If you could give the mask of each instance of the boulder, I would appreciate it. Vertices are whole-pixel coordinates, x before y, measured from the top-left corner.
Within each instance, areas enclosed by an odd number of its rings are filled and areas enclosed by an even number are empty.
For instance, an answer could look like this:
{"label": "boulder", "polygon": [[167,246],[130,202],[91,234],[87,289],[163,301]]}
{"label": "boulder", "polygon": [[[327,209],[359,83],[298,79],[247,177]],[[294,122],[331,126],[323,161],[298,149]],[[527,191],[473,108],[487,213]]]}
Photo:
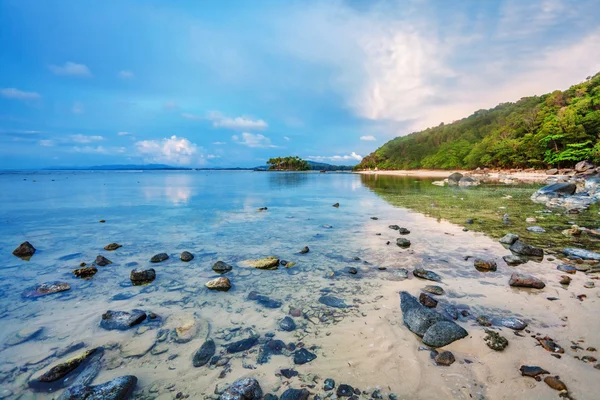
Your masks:
{"label": "boulder", "polygon": [[436,323],[447,320],[442,315],[420,304],[416,297],[412,296],[407,292],[403,291],[400,292],[401,306],[403,317],[403,321],[410,331],[421,337],[423,337],[428,329]]}
{"label": "boulder", "polygon": [[167,260],[169,257],[167,253],[161,253],[154,255],[150,260],[150,262],[154,263],[158,263]]}
{"label": "boulder", "polygon": [[425,345],[436,348],[445,346],[455,341],[463,338],[467,336],[468,332],[463,328],[454,322],[450,321],[442,321],[434,324],[427,330],[422,340]]}
{"label": "boulder", "polygon": [[564,248],[562,251],[565,256],[572,258],[578,258],[586,260],[593,260],[600,261],[600,253],[598,253],[587,250],[575,248]]}
{"label": "boulder", "polygon": [[539,279],[533,276],[514,272],[511,276],[509,281],[509,285],[513,287],[518,287],[529,288],[542,289],[545,287],[545,283]]}
{"label": "boulder", "polygon": [[585,172],[589,170],[592,170],[596,167],[588,161],[581,161],[577,163],[574,168],[576,172]]}
{"label": "boulder", "polygon": [[522,255],[532,257],[543,257],[544,253],[543,249],[530,246],[519,240],[516,240],[509,248],[514,254]]}
{"label": "boulder", "polygon": [[232,270],[233,267],[230,265],[222,261],[217,261],[212,267],[213,271],[217,272],[218,273],[223,274]]}
{"label": "boulder", "polygon": [[138,309],[134,309],[130,312],[126,311],[115,311],[109,310],[102,315],[102,319],[100,325],[103,328],[107,330],[126,330],[134,326],[139,324],[145,320],[147,316],[144,311]]}
{"label": "boulder", "polygon": [[89,279],[90,278],[98,272],[98,269],[94,266],[93,265],[89,267],[83,267],[72,271],[75,276],[76,277],[85,279]]}
{"label": "boulder", "polygon": [[130,375],[122,376],[101,384],[92,386],[73,386],[68,389],[60,396],[59,400],[92,400],[96,399],[101,400],[125,400],[129,399],[134,390],[137,383],[137,377]]}
{"label": "boulder", "polygon": [[207,364],[214,355],[216,351],[216,347],[215,342],[211,339],[207,339],[203,344],[196,352],[193,357],[192,363],[194,367],[201,367]]}
{"label": "boulder", "polygon": [[545,186],[540,189],[535,193],[542,195],[552,196],[567,195],[573,195],[576,191],[576,186],[574,183],[564,182],[556,183]]}
{"label": "boulder", "polygon": [[14,250],[13,250],[12,254],[20,258],[25,260],[29,260],[33,255],[36,251],[36,249],[27,241],[26,241],[21,244]]}
{"label": "boulder", "polygon": [[55,281],[56,282],[49,282],[40,284],[30,289],[23,292],[22,296],[25,298],[35,298],[44,296],[65,291],[70,290],[71,287],[68,283]]}
{"label": "boulder", "polygon": [[514,243],[518,240],[519,240],[519,235],[508,233],[499,240],[500,243],[504,244],[511,245]]}
{"label": "boulder", "polygon": [[478,258],[474,258],[474,267],[479,271],[496,271],[497,269],[497,265],[495,261],[494,260],[490,260]]}
{"label": "boulder", "polygon": [[330,307],[337,308],[346,308],[350,307],[344,301],[344,300],[333,296],[327,295],[323,296],[322,296],[317,300],[321,303]]}
{"label": "boulder", "polygon": [[231,288],[231,284],[229,279],[226,277],[221,277],[208,281],[205,285],[208,289],[212,290],[223,291],[227,291]]}
{"label": "boulder", "polygon": [[194,259],[194,255],[191,253],[187,251],[183,251],[180,256],[180,259],[184,262],[189,262],[193,260]]}
{"label": "boulder", "polygon": [[130,272],[130,280],[134,286],[142,285],[150,283],[155,280],[156,276],[156,271],[152,268],[148,269],[135,269]]}
{"label": "boulder", "polygon": [[558,169],[554,168],[546,170],[546,175],[554,175],[558,174]]}
{"label": "boulder", "polygon": [[450,186],[454,186],[458,185],[459,181],[463,178],[463,175],[460,173],[456,172],[452,174],[447,178],[449,187]]}
{"label": "boulder", "polygon": [[261,400],[263,396],[263,392],[257,380],[253,378],[244,378],[236,381],[231,385],[220,395],[219,400]]}

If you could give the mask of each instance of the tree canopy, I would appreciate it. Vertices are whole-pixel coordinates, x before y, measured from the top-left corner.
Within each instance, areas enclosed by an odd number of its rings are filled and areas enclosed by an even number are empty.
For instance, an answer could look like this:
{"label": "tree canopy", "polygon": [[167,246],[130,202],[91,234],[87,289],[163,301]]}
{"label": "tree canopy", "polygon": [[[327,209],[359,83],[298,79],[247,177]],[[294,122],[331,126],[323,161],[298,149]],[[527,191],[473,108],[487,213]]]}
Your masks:
{"label": "tree canopy", "polygon": [[272,158],[267,161],[268,169],[270,170],[293,171],[304,171],[312,169],[306,161],[297,156],[290,156],[286,157],[280,157]]}
{"label": "tree canopy", "polygon": [[556,91],[540,96],[525,97],[514,103],[503,103],[492,109],[477,111],[468,117],[450,124],[438,126],[393,139],[363,159],[356,169],[413,169],[424,168],[447,169],[472,169],[478,167],[503,168],[526,168],[569,167],[582,160],[600,162],[600,73],[564,91]]}

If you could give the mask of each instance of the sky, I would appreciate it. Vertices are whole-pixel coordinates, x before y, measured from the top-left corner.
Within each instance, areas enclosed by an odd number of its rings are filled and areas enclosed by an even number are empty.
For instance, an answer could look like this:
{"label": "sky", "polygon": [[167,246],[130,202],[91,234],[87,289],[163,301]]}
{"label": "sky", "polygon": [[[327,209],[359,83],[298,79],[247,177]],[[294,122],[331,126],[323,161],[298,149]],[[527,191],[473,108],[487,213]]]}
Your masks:
{"label": "sky", "polygon": [[600,7],[597,0],[301,0],[205,1],[113,0],[0,0],[0,169],[30,169],[52,167],[158,163],[190,167],[256,167],[272,157],[292,155],[333,164],[352,165],[394,137],[460,119],[477,110],[530,95],[564,89],[600,71]]}

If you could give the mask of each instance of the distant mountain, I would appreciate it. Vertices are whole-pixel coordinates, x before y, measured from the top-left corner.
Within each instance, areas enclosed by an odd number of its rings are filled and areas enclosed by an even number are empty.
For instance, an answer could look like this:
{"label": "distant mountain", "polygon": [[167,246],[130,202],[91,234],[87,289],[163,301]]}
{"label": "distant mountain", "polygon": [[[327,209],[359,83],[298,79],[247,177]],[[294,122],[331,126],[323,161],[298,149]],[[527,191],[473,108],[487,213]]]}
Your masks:
{"label": "distant mountain", "polygon": [[[339,166],[325,163],[321,163],[312,161],[306,161],[312,171],[350,171],[355,167],[351,166]],[[269,166],[265,165],[263,166],[257,166],[252,170],[264,171],[268,170]]]}

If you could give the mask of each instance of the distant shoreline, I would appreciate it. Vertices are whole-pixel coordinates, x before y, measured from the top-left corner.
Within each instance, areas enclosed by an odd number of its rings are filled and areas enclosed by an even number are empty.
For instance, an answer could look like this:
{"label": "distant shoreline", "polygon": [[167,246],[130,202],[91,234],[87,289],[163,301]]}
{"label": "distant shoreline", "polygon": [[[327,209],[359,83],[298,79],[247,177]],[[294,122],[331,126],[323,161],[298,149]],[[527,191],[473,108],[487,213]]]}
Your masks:
{"label": "distant shoreline", "polygon": [[[550,176],[543,171],[525,172],[512,172],[508,170],[481,171],[459,170],[437,170],[419,169],[417,170],[383,170],[371,171],[365,170],[359,171],[355,171],[356,174],[369,175],[400,176],[407,176],[423,178],[435,178],[444,179],[453,173],[457,172],[464,175],[493,180],[499,180],[509,178],[514,178],[520,180],[532,182],[545,182]],[[562,175],[554,175],[554,177],[558,177]]]}

